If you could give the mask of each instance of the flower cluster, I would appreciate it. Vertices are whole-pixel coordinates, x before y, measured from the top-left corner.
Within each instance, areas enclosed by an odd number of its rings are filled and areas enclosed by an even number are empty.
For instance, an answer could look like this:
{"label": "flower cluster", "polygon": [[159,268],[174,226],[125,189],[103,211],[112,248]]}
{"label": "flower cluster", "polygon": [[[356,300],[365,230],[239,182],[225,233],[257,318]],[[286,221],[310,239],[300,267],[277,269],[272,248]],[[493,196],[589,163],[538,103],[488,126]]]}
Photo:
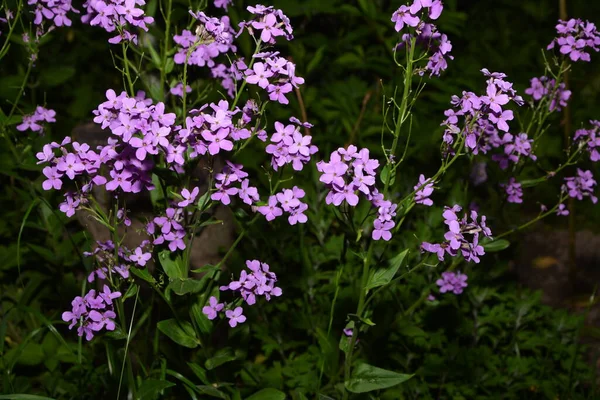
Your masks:
{"label": "flower cluster", "polygon": [[117,30],[118,34],[108,40],[109,43],[116,44],[122,41],[130,41],[137,44],[137,35],[132,33],[127,30],[127,24],[141,29],[147,32],[148,28],[147,25],[154,23],[154,18],[149,16],[144,15],[144,10],[136,6],[145,6],[145,0],[87,0],[83,5],[86,10],[86,14],[82,16],[82,22],[95,26],[99,26],[108,32],[111,33]]}
{"label": "flower cluster", "polygon": [[256,187],[250,186],[250,182],[247,178],[248,174],[242,170],[243,165],[234,164],[228,161],[227,160],[226,165],[221,173],[216,174],[215,179],[218,182],[215,184],[216,190],[211,196],[211,199],[215,201],[219,201],[225,205],[228,205],[232,202],[230,196],[234,196],[236,195],[245,203],[249,205],[256,203],[259,199],[258,191]]}
{"label": "flower cluster", "polygon": [[505,189],[507,196],[507,201],[511,203],[522,203],[522,199],[523,193],[521,184],[516,181],[514,177],[510,177],[508,184],[500,184]]}
{"label": "flower cluster", "polygon": [[501,138],[496,136],[493,140],[489,140],[492,146],[497,148],[503,146],[504,152],[499,154],[492,155],[492,159],[498,163],[501,169],[505,169],[509,167],[510,162],[516,164],[520,161],[521,156],[530,158],[532,160],[536,160],[537,158],[532,152],[532,147],[533,139],[529,139],[526,133],[521,133],[517,135],[513,135],[506,132]]}
{"label": "flower cluster", "polygon": [[[154,237],[153,244],[157,246],[168,242],[168,246],[171,251],[184,250],[186,247],[184,240],[186,232],[182,224],[183,220],[183,208],[176,208],[170,207],[166,209],[164,216],[154,217],[155,218],[146,225],[146,232]],[[143,260],[144,254],[141,250],[136,258]],[[138,261],[138,264],[143,265],[145,264],[146,259],[143,264]]]}
{"label": "flower cluster", "polygon": [[271,6],[265,6],[258,4],[254,6],[248,6],[247,9],[251,14],[255,15],[255,18],[249,21],[243,21],[238,25],[241,29],[239,35],[244,28],[253,36],[260,39],[263,43],[270,44],[275,44],[277,37],[283,36],[289,41],[293,39],[293,29],[287,16],[282,11]]}
{"label": "flower cluster", "polygon": [[28,115],[24,115],[22,123],[17,126],[17,130],[22,131],[30,130],[34,132],[43,132],[43,122],[52,123],[56,122],[55,115],[56,117],[56,112],[51,109],[47,109],[41,106],[37,106],[34,112]]}
{"label": "flower cluster", "polygon": [[308,219],[304,212],[308,209],[308,205],[299,200],[305,197],[305,191],[295,186],[291,189],[286,189],[274,195],[270,196],[266,205],[256,207],[256,211],[265,216],[267,221],[271,221],[282,215],[284,211],[289,214],[288,221],[290,225],[294,225],[298,223],[306,223]]}
{"label": "flower cluster", "polygon": [[539,78],[535,77],[530,80],[531,86],[525,90],[525,94],[532,96],[533,100],[536,102],[546,98],[549,102],[549,111],[561,111],[562,108],[567,106],[567,103],[571,95],[571,91],[566,89],[566,85],[562,82],[557,85],[555,79],[549,79],[545,75]]}
{"label": "flower cluster", "polygon": [[379,166],[379,161],[375,159],[370,159],[369,150],[365,148],[359,150],[355,145],[351,145],[346,148],[339,148],[331,153],[329,162],[321,161],[317,162],[317,170],[321,172],[320,181],[326,184],[329,191],[326,197],[326,203],[338,206],[345,202],[350,206],[355,207],[358,203],[360,194],[367,198],[378,211],[378,215],[374,222],[374,229],[371,236],[375,240],[383,239],[387,241],[391,239],[391,230],[395,225],[393,218],[396,214],[397,205],[391,203],[375,188],[376,176],[376,170]]}
{"label": "flower cluster", "polygon": [[574,141],[579,143],[580,146],[586,146],[589,153],[590,159],[593,163],[594,162],[600,161],[600,121],[595,120],[591,120],[590,123],[593,127],[589,129],[578,129],[575,133],[574,137]]}
{"label": "flower cluster", "polygon": [[426,18],[436,20],[441,15],[443,8],[442,0],[414,0],[412,6],[403,5],[394,12],[392,16],[391,21],[395,23],[395,29],[398,33],[403,30],[405,26],[414,28],[414,33],[403,33],[401,41],[396,47],[397,49],[406,46],[410,46],[413,40],[418,44],[424,46],[427,50],[429,55],[427,65],[423,68],[418,68],[417,71],[422,76],[425,72],[429,72],[431,76],[439,76],[448,66],[447,59],[453,60],[453,56],[449,54],[452,49],[452,45],[445,34],[440,33],[435,25],[431,23],[425,22]]}
{"label": "flower cluster", "polygon": [[[184,93],[183,86],[183,84],[184,83],[180,82],[170,89],[170,93],[175,96],[182,97],[183,97]],[[192,92],[192,88],[188,85],[186,85],[185,92],[186,93],[190,93]]]}
{"label": "flower cluster", "polygon": [[565,185],[563,186],[563,190],[568,192],[568,195],[572,198],[576,198],[581,201],[585,197],[590,197],[591,201],[595,204],[598,200],[596,196],[594,196],[594,187],[597,183],[594,179],[591,170],[584,171],[578,168],[577,171],[577,176],[573,177],[565,177]]}
{"label": "flower cluster", "polygon": [[262,88],[267,90],[270,100],[279,102],[281,104],[289,104],[286,94],[290,93],[294,87],[297,88],[304,83],[304,79],[295,75],[295,64],[279,56],[279,52],[266,52],[253,55],[253,62],[250,67],[239,69],[244,71],[245,81],[250,84],[255,84]]}
{"label": "flower cluster", "polygon": [[[482,69],[483,75],[488,76],[486,94],[479,96],[472,92],[463,92],[461,97],[452,96],[451,103],[454,107],[443,112],[447,118],[441,124],[445,126],[444,141],[448,146],[452,145],[457,137],[464,138],[466,148],[474,154],[482,153],[486,154],[493,149],[501,149],[500,154],[496,154],[491,158],[500,163],[503,169],[507,167],[509,162],[517,163],[522,155],[535,159],[532,153],[531,142],[526,133],[514,135],[508,133],[509,129],[508,122],[514,119],[513,111],[503,108],[511,101],[519,106],[524,103],[522,97],[516,94],[512,83],[505,80],[506,74],[496,72],[492,73],[486,69]],[[447,151],[451,152],[455,150],[449,147]],[[501,138],[499,131],[505,132]]]}
{"label": "flower cluster", "polygon": [[214,0],[214,6],[218,8],[224,8],[226,12],[228,7],[228,6],[232,4],[233,2],[233,0]]}
{"label": "flower cluster", "polygon": [[[249,271],[243,270],[241,272],[239,280],[230,282],[227,286],[221,286],[219,290],[224,291],[230,290],[239,293],[245,303],[251,306],[255,304],[258,297],[264,296],[267,301],[270,301],[272,295],[276,297],[283,295],[281,288],[275,286],[277,279],[275,273],[271,272],[268,264],[255,260],[247,260],[246,265]],[[211,320],[216,318],[219,312],[222,312],[227,305],[219,302],[214,296],[209,299],[209,304],[202,309],[203,313]],[[234,327],[246,321],[246,317],[243,314],[243,308],[238,306],[234,308],[232,307],[225,311],[225,315],[229,320],[229,326]]]}
{"label": "flower cluster", "polygon": [[[311,144],[312,138],[310,135],[303,135],[300,131],[299,121],[295,117],[289,120],[295,123],[286,125],[278,121],[274,123],[275,132],[270,138],[270,143],[266,148],[266,152],[272,155],[271,165],[275,171],[287,164],[292,164],[294,171],[301,171],[305,165],[310,161],[312,155],[318,152],[318,148]],[[304,126],[312,127],[312,125],[305,123]]]}
{"label": "flower cluster", "polygon": [[68,12],[72,12],[79,13],[79,11],[72,7],[72,0],[28,0],[28,5],[32,5],[35,6],[34,16],[35,14],[34,23],[36,25],[41,25],[45,21],[51,21],[51,23],[58,27],[65,26],[71,26],[72,22],[67,15]]}
{"label": "flower cluster", "polygon": [[461,220],[456,214],[462,210],[461,206],[455,205],[451,208],[445,207],[443,214],[444,219],[444,223],[448,226],[448,230],[444,236],[445,242],[439,244],[435,244],[424,242],[421,245],[421,250],[437,254],[439,260],[443,261],[446,254],[452,257],[457,256],[459,249],[467,262],[472,261],[476,263],[480,262],[479,256],[486,254],[484,248],[479,244],[480,234],[486,237],[491,237],[491,231],[486,225],[486,217],[482,215],[479,219],[477,211],[471,210],[469,219],[466,212]]}
{"label": "flower cluster", "polygon": [[[104,128],[109,128],[114,136],[108,139],[108,143],[93,150],[87,144],[73,143],[67,138],[60,144],[54,142],[44,146],[43,151],[36,154],[40,163],[50,163],[42,170],[47,179],[43,183],[44,190],[61,189],[64,178],[74,180],[78,177],[84,180],[78,192],[65,194],[66,202],[61,205],[61,210],[71,217],[78,206],[85,203],[94,186],[104,185],[108,191],[137,193],[143,190],[153,189],[150,170],[155,166],[151,156],[162,152],[168,156],[173,147],[167,138],[171,133],[171,127],[176,119],[174,114],[166,113],[163,102],[153,106],[150,99],[146,99],[142,91],[135,97],[128,97],[125,92],[117,96],[113,90],[107,90],[107,101],[99,105],[98,109],[94,111],[94,121]],[[108,171],[109,179],[99,173],[102,166]],[[58,148],[59,155],[54,154]]]}
{"label": "flower cluster", "polygon": [[442,273],[441,278],[436,281],[436,283],[439,287],[440,293],[452,292],[455,294],[461,294],[464,288],[468,287],[467,282],[468,276],[460,272],[455,273],[447,271]]}
{"label": "flower cluster", "polygon": [[79,323],[78,332],[79,337],[85,335],[86,340],[90,341],[94,337],[94,333],[105,329],[112,332],[115,328],[114,319],[116,315],[113,308],[113,300],[122,296],[120,292],[112,292],[108,286],[104,284],[103,291],[97,294],[95,290],[90,290],[84,297],[78,296],[72,301],[72,310],[63,312],[62,316],[62,320],[66,322],[70,322],[69,330]]}
{"label": "flower cluster", "polygon": [[434,189],[434,182],[430,179],[426,179],[422,173],[419,177],[419,183],[414,186],[415,194],[415,204],[421,204],[427,206],[433,206],[433,201],[429,197],[433,193]]}
{"label": "flower cluster", "polygon": [[235,31],[231,28],[229,17],[225,16],[218,18],[206,16],[203,12],[194,13],[190,11],[190,14],[200,23],[194,33],[189,30],[183,30],[180,35],[176,35],[172,38],[178,46],[174,59],[175,64],[182,64],[193,65],[201,67],[207,66],[212,69],[216,64],[214,60],[220,55],[231,51],[235,52],[236,48],[233,44]]}
{"label": "flower cluster", "polygon": [[113,274],[118,274],[123,279],[127,279],[130,275],[129,270],[132,260],[134,259],[130,258],[131,251],[122,245],[118,246],[116,254],[115,253],[115,247],[113,242],[109,240],[105,242],[96,242],[96,246],[92,252],[84,252],[83,255],[87,257],[93,257],[99,266],[89,274],[87,279],[90,284],[97,279],[103,280]]}
{"label": "flower cluster", "polygon": [[241,57],[228,66],[224,64],[219,64],[211,68],[211,74],[213,78],[221,80],[221,84],[226,91],[229,97],[234,98],[237,90],[237,82],[242,80],[244,77],[243,71],[248,69],[243,57]]}
{"label": "flower cluster", "polygon": [[571,19],[567,21],[560,20],[556,27],[558,35],[547,47],[548,51],[552,49],[556,46],[559,46],[559,50],[561,54],[569,56],[571,60],[575,62],[579,60],[590,62],[590,56],[587,51],[592,50],[596,52],[600,51],[600,34],[593,23],[579,19]]}

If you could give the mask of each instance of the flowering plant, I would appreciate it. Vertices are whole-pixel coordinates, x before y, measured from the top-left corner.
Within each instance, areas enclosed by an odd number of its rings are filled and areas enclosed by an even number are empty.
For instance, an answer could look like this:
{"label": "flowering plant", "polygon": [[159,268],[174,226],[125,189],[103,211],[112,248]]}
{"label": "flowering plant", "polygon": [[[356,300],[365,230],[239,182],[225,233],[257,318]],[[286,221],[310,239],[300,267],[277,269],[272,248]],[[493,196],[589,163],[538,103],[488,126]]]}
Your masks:
{"label": "flowering plant", "polygon": [[[245,355],[216,340],[227,337],[232,341],[268,322],[271,315],[291,313],[285,299],[295,277],[306,279],[303,301],[313,302],[314,280],[303,275],[330,261],[327,246],[335,247],[336,267],[317,278],[336,288],[329,293],[326,319],[314,323],[311,329],[324,353],[310,364],[315,373],[310,392],[347,399],[356,394],[411,384],[411,370],[385,369],[366,363],[362,347],[375,327],[377,305],[388,291],[410,276],[421,274],[418,293],[406,315],[420,306],[462,301],[471,287],[470,273],[480,270],[483,258],[510,245],[504,238],[550,215],[568,216],[567,198],[596,202],[594,174],[579,163],[599,161],[598,121],[575,131],[566,149],[566,158],[557,165],[542,165],[537,152],[554,115],[567,107],[573,95],[564,81],[574,62],[591,61],[591,53],[600,50],[600,36],[592,22],[578,20],[558,21],[556,38],[547,46],[544,76],[532,77],[523,97],[506,74],[481,68],[479,87],[446,97],[446,110],[438,114],[436,169],[410,176],[408,164],[413,138],[414,109],[428,82],[437,82],[453,63],[451,34],[442,33],[444,9],[442,0],[412,0],[387,16],[390,38],[396,33],[391,60],[398,68],[401,85],[384,87],[379,145],[327,143],[327,127],[311,125],[302,97],[311,83],[287,52],[286,43],[294,41],[294,27],[284,10],[258,4],[245,7],[242,14],[219,15],[233,6],[229,0],[219,0],[189,9],[169,0],[160,1],[160,19],[149,1],[89,0],[78,9],[69,2],[33,1],[21,3],[7,22],[11,36],[19,19],[32,18],[31,32],[23,32],[28,55],[27,72],[11,111],[2,115],[1,128],[16,161],[20,156],[14,131],[44,139],[34,154],[42,174],[37,187],[62,198],[54,204],[46,199],[49,209],[99,229],[91,249],[79,254],[86,269],[80,292],[61,314],[63,324],[81,338],[79,350],[100,341],[121,340],[118,361],[116,397],[146,398],[168,392],[174,378],[193,399],[205,395],[226,398],[250,394],[252,372],[242,372],[238,384],[230,377],[214,380],[207,374],[225,363],[244,360]],[[89,25],[103,36],[123,84],[103,88],[103,98],[89,114],[97,130],[106,134],[98,145],[69,135],[55,142],[48,137],[53,125],[60,123],[61,115],[45,103],[20,114],[23,89],[40,58],[40,47],[51,32],[76,23]],[[531,204],[533,187],[554,182],[556,202],[520,224],[503,225],[486,204],[466,203],[466,198],[441,200],[455,168],[472,166],[475,186],[484,185],[486,170],[495,172],[507,203]],[[148,371],[130,356],[132,342],[145,324],[154,328],[154,346],[191,349],[186,364],[202,384],[197,385],[165,363]],[[285,247],[260,249],[264,232],[284,238],[287,232],[301,239],[301,259],[286,265]],[[414,229],[413,218],[428,214],[434,222],[428,231]],[[352,311],[340,314],[338,299],[341,290],[349,291]],[[210,242],[215,227],[226,227],[222,248]],[[269,355],[276,349],[286,358],[280,338],[263,351]],[[208,263],[202,249],[206,242],[214,249]],[[137,204],[149,201],[149,211],[140,216]],[[308,237],[322,248],[317,251],[304,244]],[[262,389],[250,398],[268,398]],[[286,395],[271,389],[277,399]],[[344,327],[334,331],[334,320]]]}

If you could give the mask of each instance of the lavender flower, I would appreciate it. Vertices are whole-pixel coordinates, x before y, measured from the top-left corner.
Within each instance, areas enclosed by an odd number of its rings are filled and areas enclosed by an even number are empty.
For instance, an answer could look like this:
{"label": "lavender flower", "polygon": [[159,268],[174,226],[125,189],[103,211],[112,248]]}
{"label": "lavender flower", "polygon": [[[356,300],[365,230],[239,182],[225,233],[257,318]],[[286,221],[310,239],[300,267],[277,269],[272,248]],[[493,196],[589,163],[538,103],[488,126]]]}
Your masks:
{"label": "lavender flower", "polygon": [[507,201],[511,203],[518,203],[518,204],[522,203],[522,194],[523,196],[521,184],[516,181],[514,177],[511,177],[508,183],[500,185],[505,189],[508,196]]}
{"label": "lavender flower", "polygon": [[31,114],[23,116],[23,122],[16,127],[18,131],[23,131],[30,130],[34,132],[43,132],[43,123],[52,123],[56,122],[55,115],[56,117],[56,111],[39,106],[37,106],[35,111]]}
{"label": "lavender flower", "polygon": [[592,50],[596,52],[600,51],[600,34],[593,23],[579,19],[571,19],[567,21],[560,20],[556,27],[558,35],[547,47],[548,50],[554,49],[555,46],[559,46],[559,52],[564,55],[569,57],[574,63],[580,60],[590,62],[590,56],[588,51]]}
{"label": "lavender flower", "polygon": [[442,273],[442,277],[435,282],[439,287],[441,293],[452,292],[455,294],[461,294],[464,288],[468,286],[466,282],[468,278],[466,274],[462,274],[460,271],[456,273],[447,271]]}
{"label": "lavender flower", "polygon": [[72,302],[72,310],[63,312],[62,317],[63,321],[70,323],[69,329],[72,329],[75,325],[79,324],[78,331],[78,335],[82,337],[85,333],[86,340],[90,341],[94,336],[95,332],[98,332],[104,329],[111,331],[115,329],[115,324],[114,319],[116,315],[113,310],[112,300],[121,297],[121,292],[112,292],[108,286],[104,284],[103,291],[97,296],[96,291],[92,289],[83,297],[77,296]]}
{"label": "lavender flower", "polygon": [[387,241],[391,239],[391,230],[395,225],[393,218],[396,214],[395,210],[397,206],[384,199],[383,195],[375,189],[375,182],[376,170],[379,166],[379,161],[370,158],[368,149],[364,148],[359,151],[356,146],[351,145],[346,148],[341,148],[331,153],[329,162],[321,161],[317,162],[317,170],[321,172],[320,181],[324,183],[329,190],[325,200],[327,204],[332,204],[336,206],[346,203],[350,206],[358,205],[360,195],[367,198],[378,211],[378,215],[374,223],[374,229],[371,236],[375,240],[383,239]]}
{"label": "lavender flower", "polygon": [[593,127],[589,129],[580,129],[575,132],[574,139],[575,142],[578,142],[579,146],[585,146],[589,154],[591,162],[596,162],[600,160],[600,121],[595,120],[591,120],[590,123]]}
{"label": "lavender flower", "polygon": [[593,178],[592,172],[588,170],[584,171],[578,168],[577,171],[577,176],[573,177],[565,177],[565,185],[563,185],[563,190],[567,191],[569,196],[581,200],[585,197],[590,197],[591,201],[595,204],[598,200],[596,196],[594,196],[594,187],[597,183]]}
{"label": "lavender flower", "polygon": [[413,187],[416,192],[415,195],[415,204],[422,204],[428,206],[433,206],[433,201],[428,197],[433,193],[434,189],[434,183],[430,179],[426,179],[422,173],[419,177],[419,183]]}
{"label": "lavender flower", "polygon": [[532,78],[530,88],[526,89],[525,93],[531,96],[534,102],[537,102],[543,99],[547,99],[549,103],[548,107],[550,111],[561,111],[562,108],[567,106],[567,103],[571,95],[571,91],[566,89],[565,83],[556,84],[556,81],[545,76],[538,78]]}
{"label": "lavender flower", "polygon": [[147,32],[148,28],[147,25],[154,23],[154,18],[149,16],[145,16],[143,9],[136,7],[145,5],[145,0],[87,0],[83,5],[86,10],[86,14],[82,16],[82,22],[94,26],[99,26],[109,33],[115,32],[117,27],[121,27],[118,34],[107,41],[112,44],[117,44],[123,41],[130,41],[137,45],[137,35],[130,33],[128,25],[139,28]]}
{"label": "lavender flower", "polygon": [[445,207],[443,212],[444,222],[448,227],[448,230],[444,236],[445,242],[437,244],[433,243],[423,242],[421,246],[422,251],[435,253],[440,261],[444,261],[446,253],[452,257],[457,256],[459,250],[467,262],[472,261],[476,263],[480,262],[479,256],[486,254],[483,248],[479,243],[479,239],[481,234],[486,237],[491,237],[491,231],[486,224],[486,216],[479,217],[477,211],[471,210],[469,218],[466,213],[460,220],[456,214],[462,210],[461,206],[456,205],[451,208]]}

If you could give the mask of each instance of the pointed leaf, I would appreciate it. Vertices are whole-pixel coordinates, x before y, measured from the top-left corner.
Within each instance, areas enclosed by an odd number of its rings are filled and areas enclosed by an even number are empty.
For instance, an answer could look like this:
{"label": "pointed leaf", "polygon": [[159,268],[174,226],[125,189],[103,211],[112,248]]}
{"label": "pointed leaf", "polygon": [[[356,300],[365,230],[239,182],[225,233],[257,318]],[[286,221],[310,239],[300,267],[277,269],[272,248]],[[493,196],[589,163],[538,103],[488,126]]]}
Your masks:
{"label": "pointed leaf", "polygon": [[409,250],[407,249],[400,253],[392,259],[391,258],[389,267],[385,268],[381,268],[373,272],[369,280],[365,289],[368,290],[381,286],[388,284],[393,278],[405,260]]}
{"label": "pointed leaf", "polygon": [[161,320],[157,325],[158,329],[172,340],[182,346],[190,348],[194,348],[198,346],[198,342],[195,336],[194,330],[191,324],[186,321],[182,321],[180,326],[175,319]]}
{"label": "pointed leaf", "polygon": [[285,393],[275,389],[271,388],[267,388],[259,391],[250,396],[245,400],[285,400],[286,398]]}
{"label": "pointed leaf", "polygon": [[209,371],[221,365],[236,359],[235,355],[230,347],[226,347],[217,351],[213,357],[209,359],[205,362],[205,366]]}
{"label": "pointed leaf", "polygon": [[176,384],[165,380],[151,379],[144,380],[139,389],[138,396],[140,400],[152,400],[157,398],[163,390]]}
{"label": "pointed leaf", "polygon": [[353,375],[349,380],[344,383],[347,390],[353,393],[363,393],[388,388],[404,382],[411,378],[413,375],[402,374],[368,365],[363,363],[358,366],[354,371]]}

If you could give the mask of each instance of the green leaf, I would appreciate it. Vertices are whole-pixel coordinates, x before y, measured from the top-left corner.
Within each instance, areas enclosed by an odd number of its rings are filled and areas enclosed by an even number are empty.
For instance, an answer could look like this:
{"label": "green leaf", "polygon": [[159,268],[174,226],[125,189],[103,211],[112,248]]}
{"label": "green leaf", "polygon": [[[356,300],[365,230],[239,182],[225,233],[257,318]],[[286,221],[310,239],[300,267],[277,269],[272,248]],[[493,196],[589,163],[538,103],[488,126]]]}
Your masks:
{"label": "green leaf", "polygon": [[198,280],[190,278],[186,279],[175,279],[168,285],[168,289],[173,290],[176,294],[181,296],[190,293],[196,293],[202,290],[204,283],[202,280]]}
{"label": "green leaf", "polygon": [[132,285],[131,285],[123,296],[123,300],[135,296],[138,291],[138,285],[134,284]]}
{"label": "green leaf", "polygon": [[228,395],[220,391],[214,387],[209,385],[199,385],[195,387],[197,388],[200,393],[208,395],[212,397],[223,399],[229,399]]}
{"label": "green leaf", "polygon": [[197,302],[192,305],[190,309],[190,314],[198,329],[201,334],[209,334],[212,329],[212,324],[205,314],[202,311],[204,301],[201,302]]}
{"label": "green leaf", "polygon": [[113,331],[108,331],[105,335],[110,338],[114,340],[121,340],[126,339],[128,335],[121,327],[117,326]]}
{"label": "green leaf", "polygon": [[271,388],[267,388],[259,391],[250,396],[245,400],[286,400],[286,394],[276,389]]}
{"label": "green leaf", "polygon": [[371,289],[388,284],[393,278],[397,272],[404,262],[409,250],[407,249],[400,253],[396,256],[390,260],[390,265],[386,268],[381,268],[373,272],[365,288],[367,290]]}
{"label": "green leaf", "polygon": [[326,45],[321,45],[317,50],[308,64],[306,68],[306,74],[310,73],[313,69],[319,65],[319,63],[322,59],[325,51],[327,47]]}
{"label": "green leaf", "polygon": [[381,389],[385,389],[397,385],[406,381],[412,377],[413,375],[402,374],[379,368],[364,363],[356,367],[352,377],[344,383],[347,390],[353,393],[363,393]]}
{"label": "green leaf", "polygon": [[165,273],[166,273],[170,280],[178,279],[184,279],[181,266],[182,262],[181,257],[177,257],[175,260],[171,259],[171,251],[164,250],[158,254],[159,261]]}
{"label": "green leaf", "polygon": [[54,67],[45,69],[44,68],[40,74],[40,81],[43,86],[48,87],[52,87],[60,85],[64,83],[72,77],[76,72],[75,68],[67,66],[61,66],[59,67]]}
{"label": "green leaf", "polygon": [[174,67],[174,62],[173,58],[168,58],[166,64],[165,68],[165,72],[168,74],[171,73]]}
{"label": "green leaf", "polygon": [[213,357],[205,361],[205,366],[209,371],[219,366],[236,359],[235,355],[230,347],[226,347],[217,351]]}
{"label": "green leaf", "polygon": [[133,267],[128,270],[136,276],[149,283],[154,284],[155,280],[152,276],[147,269],[141,269],[134,267]]}
{"label": "green leaf", "polygon": [[152,400],[157,398],[163,390],[176,384],[165,380],[151,379],[146,379],[141,385],[139,389],[138,396],[140,400]]}
{"label": "green leaf", "polygon": [[18,364],[30,366],[41,364],[45,358],[43,349],[41,345],[37,343],[33,342],[27,342],[23,347],[11,349],[11,350],[7,352],[6,357],[7,361],[11,359]]}
{"label": "green leaf", "polygon": [[0,395],[0,400],[53,400],[55,399],[43,396],[42,396],[27,394],[10,394],[6,395]]}
{"label": "green leaf", "polygon": [[207,265],[201,267],[197,269],[191,270],[191,272],[196,273],[207,273],[216,271],[220,270],[220,268],[214,265],[207,264]]}
{"label": "green leaf", "polygon": [[398,332],[402,335],[409,337],[425,337],[426,335],[425,331],[424,331],[420,328],[414,325],[401,325]]}
{"label": "green leaf", "polygon": [[396,170],[389,167],[391,166],[387,165],[382,169],[380,176],[380,179],[383,184],[386,184],[389,178],[389,185],[393,185],[395,181]]}
{"label": "green leaf", "polygon": [[188,362],[187,364],[194,373],[200,380],[203,384],[209,385],[210,383],[206,375],[206,370],[202,367],[199,365],[194,363]]}
{"label": "green leaf", "polygon": [[186,321],[182,321],[180,326],[175,319],[161,320],[157,325],[158,329],[176,343],[187,348],[195,348],[199,344],[195,336],[195,332],[191,324]]}
{"label": "green leaf", "polygon": [[510,242],[504,239],[497,239],[499,240],[494,240],[490,242],[484,243],[481,244],[486,252],[496,252],[501,251],[509,247],[510,246]]}

